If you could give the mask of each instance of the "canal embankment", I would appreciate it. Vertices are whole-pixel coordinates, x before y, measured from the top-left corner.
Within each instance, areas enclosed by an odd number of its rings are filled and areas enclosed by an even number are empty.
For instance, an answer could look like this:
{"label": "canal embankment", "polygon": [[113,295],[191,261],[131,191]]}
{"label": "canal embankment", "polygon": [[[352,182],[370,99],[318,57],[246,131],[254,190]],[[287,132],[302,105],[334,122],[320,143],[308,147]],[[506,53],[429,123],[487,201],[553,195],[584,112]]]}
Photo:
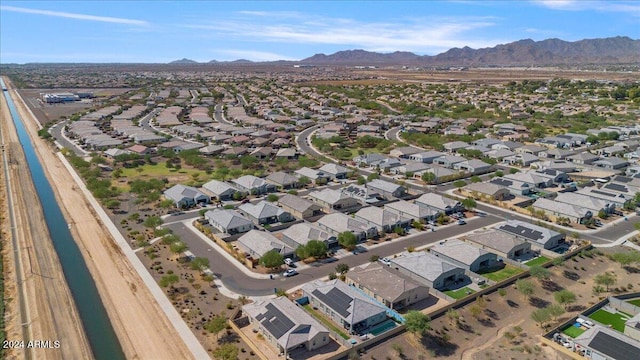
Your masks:
{"label": "canal embankment", "polygon": [[[60,205],[71,232],[82,253],[124,352],[126,358],[178,359],[195,358],[193,349],[185,344],[182,333],[178,333],[173,323],[162,310],[158,301],[113,238],[107,228],[108,223],[104,223],[98,218],[95,210],[63,164],[50,144],[37,136],[38,128],[34,119],[26,120],[31,116],[27,108],[18,95],[12,92],[19,111],[25,120],[27,130],[42,164],[47,178],[51,179],[56,200]],[[206,356],[206,351],[202,350],[198,354]]]}

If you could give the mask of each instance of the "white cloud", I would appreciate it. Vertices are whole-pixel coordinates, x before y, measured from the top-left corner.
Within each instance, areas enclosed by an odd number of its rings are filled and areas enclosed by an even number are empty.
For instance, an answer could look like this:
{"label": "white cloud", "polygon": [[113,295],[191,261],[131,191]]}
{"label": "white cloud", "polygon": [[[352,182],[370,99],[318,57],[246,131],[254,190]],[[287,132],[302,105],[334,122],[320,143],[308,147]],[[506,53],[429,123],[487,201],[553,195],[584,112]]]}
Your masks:
{"label": "white cloud", "polygon": [[250,50],[228,49],[216,49],[215,52],[221,54],[228,56],[226,58],[222,58],[219,60],[231,60],[244,59],[254,61],[266,61],[289,60],[300,60],[293,58],[287,56],[269,52],[257,51]]}
{"label": "white cloud", "polygon": [[145,21],[132,19],[111,17],[99,16],[55,11],[34,9],[10,6],[0,6],[0,10],[5,11],[40,15],[73,19],[80,20],[113,23],[141,26],[147,26],[150,24]]}
{"label": "white cloud", "polygon": [[[473,36],[473,31],[494,26],[495,18],[485,17],[451,17],[402,19],[394,21],[367,23],[350,19],[311,17],[301,17],[300,21],[278,18],[278,22],[271,21],[265,22],[256,21],[253,12],[248,12],[252,17],[251,21],[242,17],[207,23],[184,25],[184,27],[211,31],[218,35],[241,41],[265,41],[283,43],[341,45],[375,51],[411,51],[421,53],[436,53],[454,47],[470,46],[475,48],[492,46],[505,42],[504,39],[478,39]],[[260,12],[260,17],[267,17],[268,13]]]}
{"label": "white cloud", "polygon": [[578,11],[589,11],[612,12],[623,12],[628,13],[634,16],[640,16],[640,4],[636,1],[587,1],[583,0],[579,1],[575,0],[533,0],[533,3],[555,10]]}

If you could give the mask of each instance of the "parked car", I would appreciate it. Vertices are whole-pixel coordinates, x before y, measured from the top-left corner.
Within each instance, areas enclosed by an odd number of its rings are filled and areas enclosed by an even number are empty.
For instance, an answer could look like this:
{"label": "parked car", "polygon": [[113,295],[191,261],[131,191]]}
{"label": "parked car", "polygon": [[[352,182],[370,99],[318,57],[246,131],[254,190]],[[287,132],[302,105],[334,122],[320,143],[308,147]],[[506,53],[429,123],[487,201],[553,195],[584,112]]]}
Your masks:
{"label": "parked car", "polygon": [[284,277],[291,277],[296,275],[299,273],[294,269],[287,269],[283,274]]}
{"label": "parked car", "polygon": [[378,260],[385,265],[390,266],[391,264],[390,259],[386,258],[382,258]]}
{"label": "parked car", "polygon": [[294,261],[290,258],[285,258],[284,261],[285,264],[291,267],[295,267],[295,265]]}
{"label": "parked car", "polygon": [[467,222],[461,219],[459,219],[457,223],[459,224],[457,225],[465,225],[466,223]]}

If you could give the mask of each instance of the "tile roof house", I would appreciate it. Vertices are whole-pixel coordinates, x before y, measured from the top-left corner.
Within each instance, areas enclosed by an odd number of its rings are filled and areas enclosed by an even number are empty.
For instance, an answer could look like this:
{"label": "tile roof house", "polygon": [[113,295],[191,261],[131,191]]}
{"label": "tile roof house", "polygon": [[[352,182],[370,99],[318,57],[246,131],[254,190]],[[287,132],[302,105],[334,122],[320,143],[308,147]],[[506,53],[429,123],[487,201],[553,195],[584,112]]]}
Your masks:
{"label": "tile roof house", "polygon": [[410,226],[410,219],[404,218],[397,214],[379,207],[369,206],[361,209],[354,214],[355,218],[375,227],[379,233],[384,231],[388,233],[393,231],[396,227],[407,228]]}
{"label": "tile roof house", "polygon": [[319,215],[322,213],[321,206],[311,201],[292,194],[287,194],[278,199],[278,204],[281,208],[290,213],[296,218],[303,219]]}
{"label": "tile roof house", "polygon": [[453,168],[458,170],[467,172],[473,174],[483,174],[489,172],[493,169],[492,165],[481,160],[475,159],[471,159],[453,164]]}
{"label": "tile roof house", "polygon": [[352,208],[358,206],[358,201],[354,198],[343,192],[342,191],[328,188],[326,188],[320,191],[314,191],[309,193],[308,197],[317,204],[328,211],[333,210],[342,210]]}
{"label": "tile roof house", "polygon": [[468,143],[460,141],[452,141],[454,142],[450,142],[443,144],[444,149],[448,152],[451,153],[455,152],[460,149],[466,148],[470,146]]}
{"label": "tile roof house", "polygon": [[554,201],[562,203],[578,205],[579,206],[590,210],[596,216],[600,211],[604,211],[606,214],[610,214],[614,212],[616,208],[616,204],[612,202],[608,202],[604,200],[575,192],[567,192],[563,193],[557,193],[557,195],[554,199]]}
{"label": "tile roof house", "polygon": [[423,151],[422,149],[410,146],[405,146],[407,147],[399,147],[394,149],[390,151],[389,155],[393,157],[401,158],[405,158],[408,159],[411,155],[419,153]]}
{"label": "tile roof house", "polygon": [[264,256],[268,252],[273,250],[286,257],[291,257],[295,251],[269,232],[256,230],[251,230],[237,239],[237,243],[239,248],[246,254],[257,260]]}
{"label": "tile roof house", "polygon": [[458,239],[452,239],[440,243],[430,248],[430,253],[451,263],[462,268],[476,273],[491,269],[499,265],[496,254],[490,252],[466,242]]}
{"label": "tile roof house", "polygon": [[390,309],[399,310],[429,297],[429,288],[403,275],[387,266],[374,262],[353,269],[346,274],[346,283],[361,290],[366,294],[380,302]]}
{"label": "tile roof house", "polygon": [[433,159],[433,164],[435,164],[443,166],[447,168],[453,169],[455,164],[463,162],[467,160],[466,158],[460,156],[452,155],[446,155],[441,157]]}
{"label": "tile roof house", "polygon": [[252,194],[259,195],[274,192],[276,191],[276,186],[272,184],[267,183],[265,180],[252,175],[245,175],[231,181],[239,188],[248,192]]}
{"label": "tile roof house", "polygon": [[365,184],[366,188],[371,191],[375,192],[381,196],[386,199],[400,198],[405,196],[407,193],[406,187],[387,181],[379,179],[375,179]]}
{"label": "tile roof house", "polygon": [[307,167],[303,167],[295,171],[294,173],[299,179],[303,177],[307,178],[316,184],[330,180],[331,176],[319,170],[313,169]]}
{"label": "tile roof house", "polygon": [[516,260],[531,253],[531,243],[525,241],[505,232],[500,231],[493,229],[483,231],[470,233],[464,237],[485,249],[488,249],[498,255],[509,259]]}
{"label": "tile roof house", "polygon": [[371,153],[367,154],[359,155],[352,160],[359,166],[367,167],[374,166],[378,163],[387,158],[387,157],[381,154],[377,153]]}
{"label": "tile roof house", "polygon": [[210,197],[197,189],[193,187],[180,184],[178,184],[164,191],[164,195],[167,199],[172,200],[177,208],[188,208],[196,205],[197,204],[208,204],[210,201]]}
{"label": "tile roof house", "polygon": [[547,228],[518,220],[508,220],[507,222],[497,227],[497,229],[512,235],[519,239],[521,239],[531,243],[534,245],[547,249],[551,249],[555,247],[559,244],[564,241],[565,237],[563,234]]}
{"label": "tile roof house", "polygon": [[435,220],[439,213],[438,211],[413,203],[403,200],[399,200],[399,201],[388,203],[384,205],[384,209],[388,211],[396,214],[404,218],[411,219],[411,221],[426,221]]}
{"label": "tile roof house", "polygon": [[316,225],[311,223],[304,222],[302,223],[294,224],[281,232],[281,240],[290,247],[294,249],[301,245],[306,245],[311,240],[317,240],[325,242],[329,248],[337,244],[337,236],[320,228]]}
{"label": "tile roof house", "polygon": [[344,232],[352,232],[356,237],[358,241],[363,241],[366,239],[375,237],[377,234],[376,228],[362,221],[345,214],[339,213],[333,213],[324,216],[317,221],[316,224],[319,228],[323,229],[336,236]]}
{"label": "tile roof house", "polygon": [[225,182],[220,181],[216,180],[212,180],[202,185],[203,191],[210,193],[214,197],[221,201],[226,201],[233,200],[235,194],[238,193],[246,196],[247,192],[239,189]]}
{"label": "tile roof house", "polygon": [[466,185],[463,189],[466,193],[472,196],[478,196],[500,201],[503,201],[509,197],[510,193],[506,187],[492,183],[488,182],[482,182],[478,183],[473,183]]}
{"label": "tile roof house", "polygon": [[279,171],[280,172],[274,172],[268,175],[265,180],[281,189],[291,189],[298,188],[299,186],[298,178],[288,173]]}
{"label": "tile roof house", "polygon": [[365,333],[372,327],[388,319],[386,315],[387,308],[383,306],[373,299],[341,281],[337,279],[328,282],[318,281],[307,283],[302,286],[303,295],[308,297],[311,305],[316,308],[335,323],[347,330],[349,334],[360,334]]}
{"label": "tile roof house", "polygon": [[595,161],[599,159],[599,156],[590,153],[585,151],[586,152],[583,152],[568,156],[569,157],[565,158],[574,163],[582,165],[586,165],[591,164]]}
{"label": "tile roof house", "polygon": [[231,235],[247,232],[253,228],[253,223],[248,219],[233,210],[219,209],[207,211],[204,216],[208,221],[210,225],[219,231]]}
{"label": "tile roof house", "polygon": [[239,206],[238,210],[255,224],[259,225],[290,222],[296,219],[288,212],[277,206],[269,202],[263,200],[255,205],[251,203],[246,203]]}
{"label": "tile roof house", "polygon": [[346,179],[350,173],[349,169],[343,166],[331,163],[328,163],[319,168],[318,170],[324,173],[329,175],[333,179]]}
{"label": "tile roof house", "polygon": [[448,215],[457,212],[463,211],[464,207],[460,201],[446,197],[442,195],[434,193],[425,193],[415,200],[415,204],[425,207],[429,208],[437,212],[442,212]]}
{"label": "tile roof house", "polygon": [[403,274],[429,287],[442,290],[457,283],[460,280],[465,278],[465,273],[464,269],[426,252],[422,251],[418,251],[413,253],[405,252],[397,257],[390,259],[391,263],[391,267],[399,271]]}
{"label": "tile roof house", "polygon": [[592,163],[594,165],[605,169],[612,170],[622,169],[628,166],[629,162],[625,159],[614,157],[608,157],[606,158],[597,160]]}
{"label": "tile roof house", "polygon": [[425,163],[432,163],[434,159],[445,155],[444,153],[437,151],[424,151],[414,154],[410,155],[408,158],[411,160],[420,162]]}
{"label": "tile roof house", "polygon": [[252,327],[258,330],[270,344],[276,348],[278,353],[286,354],[301,347],[309,351],[317,349],[331,342],[328,330],[314,318],[305,311],[285,297],[279,297],[274,299],[262,299],[242,307],[243,314],[247,316]]}
{"label": "tile roof house", "polygon": [[578,205],[560,202],[544,198],[538,198],[532,205],[533,209],[540,211],[542,211],[553,220],[559,217],[566,217],[570,219],[570,221],[580,224],[596,215],[592,210]]}

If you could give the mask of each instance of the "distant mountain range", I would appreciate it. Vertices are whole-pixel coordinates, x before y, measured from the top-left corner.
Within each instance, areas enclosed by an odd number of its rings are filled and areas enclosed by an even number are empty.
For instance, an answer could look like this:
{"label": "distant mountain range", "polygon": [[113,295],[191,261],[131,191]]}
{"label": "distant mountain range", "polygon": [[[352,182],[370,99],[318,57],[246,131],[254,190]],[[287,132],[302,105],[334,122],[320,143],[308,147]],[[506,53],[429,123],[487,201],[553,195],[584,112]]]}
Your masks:
{"label": "distant mountain range", "polygon": [[[640,63],[640,41],[621,36],[599,39],[588,39],[572,42],[555,39],[536,41],[529,39],[522,40],[489,48],[473,49],[468,47],[451,49],[435,56],[419,55],[409,52],[378,53],[361,50],[352,50],[340,51],[329,55],[317,54],[297,62],[281,61],[270,63],[296,63],[310,65],[376,65],[451,66],[520,66],[543,65],[592,64],[609,64]],[[172,61],[171,64],[197,64],[197,62],[187,59]],[[253,63],[247,60],[236,60],[228,63]],[[215,59],[208,63],[219,63]]]}

